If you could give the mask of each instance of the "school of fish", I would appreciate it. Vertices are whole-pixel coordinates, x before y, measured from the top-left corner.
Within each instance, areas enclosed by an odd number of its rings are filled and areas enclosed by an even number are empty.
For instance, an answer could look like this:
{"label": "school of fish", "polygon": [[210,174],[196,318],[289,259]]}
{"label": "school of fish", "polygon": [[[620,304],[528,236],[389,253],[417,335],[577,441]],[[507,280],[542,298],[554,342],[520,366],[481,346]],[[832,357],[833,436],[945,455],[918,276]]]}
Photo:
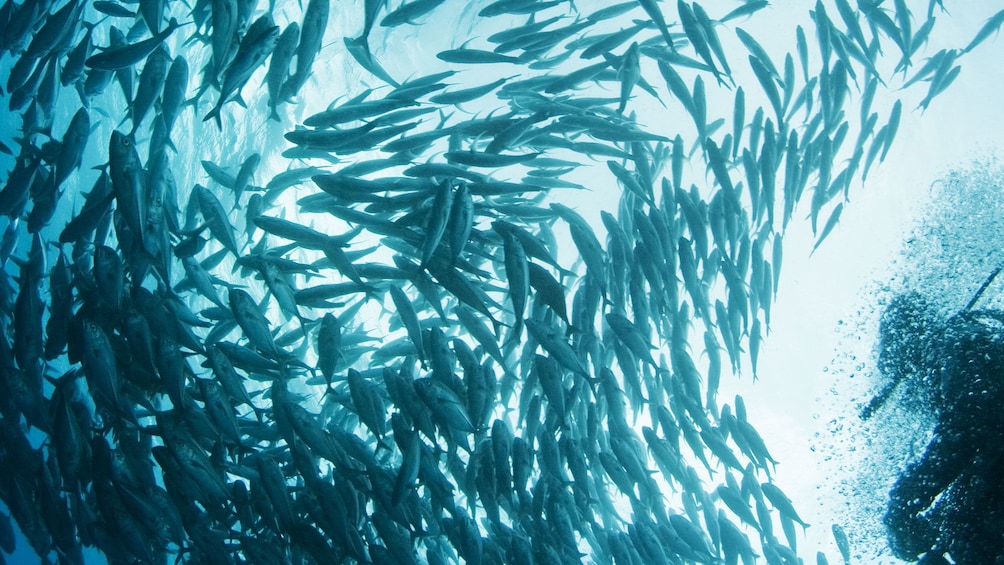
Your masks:
{"label": "school of fish", "polygon": [[[0,550],[15,551],[14,523],[43,562],[80,563],[95,549],[111,563],[650,563],[799,564],[796,505],[771,478],[775,462],[740,398],[718,406],[721,376],[755,370],[780,278],[783,233],[805,199],[817,247],[835,229],[853,183],[886,157],[897,131],[903,104],[872,109],[877,90],[924,89],[923,109],[959,76],[963,56],[996,33],[1004,11],[991,18],[968,45],[922,58],[942,0],[912,14],[905,1],[817,0],[809,12],[814,29],[792,29],[794,49],[777,59],[742,26],[773,11],[767,1],[732,2],[707,9],[695,1],[629,0],[592,9],[570,0],[504,0],[476,2],[472,37],[436,54],[437,73],[395,77],[375,38],[410,26],[433,25],[444,10],[473,8],[453,0],[263,3],[256,0],[24,0],[0,5],[8,118],[0,135],[0,213],[8,219],[0,245],[0,496]],[[374,84],[298,121],[291,109],[325,89],[312,78],[337,53]],[[242,120],[282,125],[284,140],[230,136],[227,162],[197,154],[192,132],[213,127],[224,137]],[[576,198],[617,191],[618,208],[590,217],[571,206]],[[692,122],[644,122],[633,111],[642,102],[675,111]],[[329,27],[348,11],[360,14],[360,35],[334,38]],[[284,171],[265,179],[260,167],[278,143]],[[498,80],[465,84],[465,72],[476,67]],[[846,563],[847,535],[832,525]]]}

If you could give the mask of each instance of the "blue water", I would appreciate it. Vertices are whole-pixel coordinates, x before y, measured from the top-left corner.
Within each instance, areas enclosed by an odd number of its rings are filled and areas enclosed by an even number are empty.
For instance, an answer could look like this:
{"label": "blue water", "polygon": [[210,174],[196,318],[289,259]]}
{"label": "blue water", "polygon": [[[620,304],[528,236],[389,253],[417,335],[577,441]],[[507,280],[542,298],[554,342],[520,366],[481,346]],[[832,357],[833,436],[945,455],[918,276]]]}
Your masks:
{"label": "blue water", "polygon": [[[759,483],[775,482],[812,527],[790,536],[775,502],[760,520],[772,523],[774,540],[806,559],[823,550],[832,562],[841,561],[830,532],[832,524],[844,524],[858,560],[892,560],[879,521],[889,484],[911,454],[924,446],[925,422],[907,416],[900,427],[863,424],[845,413],[827,421],[825,433],[812,436],[817,420],[862,405],[881,379],[874,367],[873,322],[882,300],[909,287],[939,297],[981,278],[996,257],[973,252],[994,237],[991,220],[973,219],[998,203],[994,192],[973,189],[974,196],[939,195],[903,251],[904,257],[891,266],[880,256],[870,265],[880,283],[862,283],[860,275],[819,303],[853,304],[838,295],[867,285],[870,304],[851,318],[853,330],[836,329],[831,318],[816,333],[794,331],[798,297],[836,288],[835,277],[807,291],[799,282],[811,271],[841,264],[841,252],[860,257],[848,270],[863,270],[870,236],[894,249],[908,221],[889,211],[909,206],[868,199],[908,174],[927,184],[942,176],[928,140],[938,136],[939,158],[986,134],[948,128],[961,120],[944,109],[965,104],[969,77],[981,75],[987,54],[998,48],[992,37],[952,61],[942,49],[964,49],[992,12],[953,6],[914,6],[909,28],[914,34],[933,16],[935,21],[927,43],[917,47],[905,72],[900,72],[901,49],[886,29],[853,9],[864,42],[881,48],[866,54],[836,4],[822,3],[833,27],[851,38],[843,49],[820,49],[818,4],[811,15],[805,7],[771,6],[712,27],[722,47],[694,48],[708,34],[680,21],[679,6],[653,3],[663,14],[677,43],[675,56],[642,3],[590,26],[587,16],[610,5],[603,2],[556,2],[530,19],[523,13],[486,17],[477,14],[490,3],[448,1],[412,21],[391,28],[378,23],[399,4],[381,6],[367,44],[387,77],[377,77],[345,49],[366,23],[364,3],[332,4],[318,54],[299,93],[278,106],[278,120],[272,119],[265,79],[271,58],[256,67],[239,90],[241,102],[229,101],[221,109],[221,125],[204,119],[217,102],[220,88],[205,70],[212,63],[211,26],[182,2],[168,2],[162,23],[174,16],[182,25],[163,44],[190,67],[185,104],[170,134],[175,149],[168,150],[181,231],[170,236],[173,247],[192,234],[206,216],[192,208],[193,187],[203,185],[224,204],[243,256],[289,242],[248,225],[252,196],[262,195],[269,182],[286,169],[311,165],[333,174],[352,165],[376,163],[391,153],[376,147],[333,151],[327,157],[292,158],[283,154],[295,146],[286,137],[314,115],[364,95],[374,101],[393,94],[384,78],[400,83],[443,72],[441,93],[479,86],[504,78],[527,89],[512,96],[506,87],[463,104],[435,104],[429,92],[408,108],[435,110],[406,118],[417,123],[404,137],[439,127],[457,127],[406,160],[362,175],[371,181],[404,176],[406,167],[423,163],[447,163],[446,151],[484,150],[500,129],[474,129],[479,120],[534,116],[528,131],[508,142],[502,153],[563,162],[537,168],[532,162],[495,168],[470,167],[494,181],[545,183],[547,178],[567,185],[549,191],[475,198],[473,234],[462,252],[481,273],[469,275],[493,302],[487,307],[505,328],[491,335],[503,348],[510,371],[482,354],[485,371],[491,371],[503,389],[488,407],[485,425],[501,420],[538,453],[531,479],[540,486],[551,462],[569,457],[552,452],[562,437],[596,443],[583,451],[593,483],[576,489],[564,484],[547,504],[545,523],[557,531],[570,519],[576,531],[564,530],[585,562],[610,562],[609,538],[629,539],[627,523],[651,521],[640,509],[683,517],[718,552],[715,542],[719,509],[748,536],[756,553],[772,551],[719,500],[716,489],[747,477]],[[227,286],[238,285],[263,305],[267,322],[284,347],[309,367],[318,364],[316,322],[328,311],[342,318],[344,362],[337,367],[334,394],[324,397],[324,379],[297,370],[289,391],[302,395],[302,406],[355,435],[394,475],[406,461],[386,422],[392,413],[408,412],[396,404],[381,372],[384,365],[397,371],[416,349],[379,275],[375,300],[352,297],[328,308],[298,307],[304,322],[283,307],[255,269],[240,268],[231,255],[209,268],[216,288],[227,304]],[[527,331],[509,342],[508,326],[515,325],[505,248],[491,221],[503,219],[526,227],[548,248],[567,276],[536,259],[563,284],[573,320],[578,320],[591,289],[584,280],[602,280],[610,299],[564,338],[566,327],[536,299],[525,312],[557,329],[592,380],[611,368],[617,387],[624,391],[626,433],[609,420],[616,398],[566,365],[559,385],[568,398],[564,426],[557,426],[558,399],[539,383],[533,352],[561,359]],[[51,221],[40,230],[47,274],[61,249],[70,257],[73,244],[55,245],[108,162],[112,131],[135,129],[139,160],[147,167],[157,102],[137,127],[128,117],[129,99],[116,79],[85,103],[73,85],[36,93],[28,99],[51,100],[51,132],[24,131],[23,109],[0,110],[0,140],[17,154],[21,138],[40,150],[49,139],[61,140],[76,110],[87,106],[91,125],[80,166],[66,179]],[[443,61],[443,51],[494,48],[489,37],[529,22],[555,18],[547,30],[582,25],[552,47],[539,51],[523,48],[518,61],[471,64]],[[648,237],[633,210],[667,209],[664,177],[676,198],[669,217],[686,243],[664,240],[663,256],[651,258],[673,276],[649,273],[641,250],[616,264],[604,210],[649,254],[654,241]],[[448,315],[439,317],[418,285],[400,279],[426,330],[435,326],[481,354],[485,346],[453,309],[474,306],[442,282],[437,286]],[[683,464],[692,468],[691,483],[662,469],[642,429],[668,434],[657,416],[657,405],[690,422],[693,434],[680,443]],[[329,235],[347,234],[356,224],[332,215],[301,210],[299,199],[322,191],[310,179],[285,191],[264,211]],[[751,422],[780,464],[775,472],[733,436],[724,445],[739,457],[740,467],[731,469],[715,454],[708,437],[728,433],[739,409],[734,393],[746,395]],[[449,465],[478,466],[462,449],[458,461],[436,465],[456,486],[456,503],[471,516],[485,545],[504,539],[491,524],[484,492],[460,487],[470,473]],[[354,262],[393,266],[396,252],[421,262],[422,247],[407,237],[363,231],[346,250]],[[357,391],[345,383],[350,365],[373,384],[384,411],[378,415],[391,448],[382,453]],[[610,64],[565,88],[552,81],[605,60],[602,55],[586,59],[579,56],[598,37],[638,26],[637,34],[606,49]],[[406,200],[386,216],[425,238],[435,210],[432,198]],[[629,342],[612,327],[606,314],[626,314],[649,346],[657,370],[616,350]],[[547,206],[554,201],[575,210],[605,250],[604,264],[598,272],[566,214],[560,219]],[[295,23],[305,28],[304,7],[297,2],[255,3],[245,26],[268,12],[280,31]],[[625,451],[639,456],[652,481],[636,479],[628,494],[598,455],[599,450],[625,464]],[[503,508],[502,523],[533,539],[540,561],[555,550],[545,534],[524,524],[533,507]],[[94,23],[93,44],[107,46],[113,25],[127,32],[141,18],[105,18],[90,4],[78,20]],[[418,559],[440,551],[452,559],[474,559],[453,536],[435,535],[412,543]],[[208,411],[194,379],[214,379],[203,354],[185,352],[192,411]],[[208,176],[205,160],[236,176],[247,158],[261,156],[241,195]],[[348,269],[324,268],[288,279],[295,288],[351,282]],[[81,378],[83,404],[95,428],[119,424]],[[242,382],[258,407],[270,408],[271,377],[249,374]],[[367,543],[391,545],[371,518],[379,502],[370,501],[356,526]],[[633,40],[644,46],[623,114],[616,112],[631,67],[622,62]],[[647,162],[649,178],[632,177],[651,194],[651,204],[615,175],[616,165],[639,171],[635,163]],[[46,434],[15,414],[23,432],[44,459],[56,453]],[[828,456],[822,463],[803,446],[789,447],[783,427],[800,431]],[[833,393],[822,395],[793,383],[826,364],[835,368],[817,377]],[[44,374],[54,378],[82,365],[65,352],[45,364]],[[283,257],[305,265],[326,258],[320,250],[303,246],[283,250]],[[74,252],[82,281],[90,281],[93,247],[84,242]],[[214,305],[183,284],[175,290],[194,313]],[[26,258],[33,239],[20,219],[12,258]],[[789,349],[838,350],[836,361],[784,356]],[[978,180],[960,186],[990,186],[998,177],[993,165],[975,164]],[[553,147],[542,135],[602,145],[616,153],[596,153],[596,146]],[[679,304],[674,308],[641,299],[674,286]],[[584,527],[576,499],[593,496],[594,526]],[[441,425],[438,438],[424,435],[423,448],[447,450],[452,440]],[[148,395],[156,411],[178,408],[165,389]],[[20,535],[11,562],[35,561],[28,541]],[[616,292],[616,280],[626,277],[645,286],[640,296]],[[704,6],[711,18],[720,18],[743,4],[728,2]],[[602,125],[631,123],[637,144],[623,143],[623,130],[608,132]],[[7,77],[31,38],[0,60]],[[12,300],[18,294],[19,261],[7,260]],[[224,247],[203,231],[209,242],[196,256],[202,262]],[[228,482],[256,483],[246,469],[234,468],[225,477]],[[531,397],[544,406],[541,421],[525,420]],[[115,225],[104,243],[129,256]],[[286,444],[246,439],[248,453]],[[83,26],[70,25],[67,49],[81,42]],[[180,260],[171,258],[172,286],[185,277]],[[738,282],[726,270],[754,256],[751,269],[741,268]],[[122,346],[125,332],[113,321],[107,321],[110,335]],[[94,298],[78,285],[74,312]],[[902,35],[904,27],[893,5],[884,14]],[[667,77],[656,58],[671,61],[678,83]],[[2,317],[8,339],[14,339],[14,313]],[[13,170],[15,157],[0,153],[0,171]],[[155,274],[134,283],[159,293]],[[235,415],[255,420],[248,406],[234,402]],[[890,225],[862,225],[860,217],[888,218]],[[228,341],[247,343],[239,326],[226,334]],[[39,280],[43,304],[52,300],[48,280]],[[288,468],[287,486],[303,487],[296,470]],[[139,361],[116,350],[120,369]],[[87,563],[104,558],[92,547],[83,549]],[[980,86],[993,85],[1000,74],[988,69]],[[125,71],[139,83],[144,61]],[[756,393],[746,388],[755,373],[763,381]],[[806,59],[801,55],[795,28],[807,41]],[[141,427],[157,421],[143,410],[138,414]],[[790,408],[791,421],[775,415],[777,406]],[[469,438],[480,455],[484,432]],[[926,61],[945,63],[918,77]],[[246,526],[266,539],[270,526]],[[173,542],[165,543],[168,560],[180,550]],[[844,332],[866,336],[850,346]],[[165,487],[159,465],[153,464],[158,486]],[[363,127],[371,116],[339,127]],[[569,484],[571,462],[558,473]],[[415,364],[416,377],[436,376]],[[41,393],[49,399],[54,389],[47,380]],[[940,138],[938,131],[952,131],[958,138]],[[322,475],[338,465],[322,461]],[[140,28],[130,42],[150,36]]]}

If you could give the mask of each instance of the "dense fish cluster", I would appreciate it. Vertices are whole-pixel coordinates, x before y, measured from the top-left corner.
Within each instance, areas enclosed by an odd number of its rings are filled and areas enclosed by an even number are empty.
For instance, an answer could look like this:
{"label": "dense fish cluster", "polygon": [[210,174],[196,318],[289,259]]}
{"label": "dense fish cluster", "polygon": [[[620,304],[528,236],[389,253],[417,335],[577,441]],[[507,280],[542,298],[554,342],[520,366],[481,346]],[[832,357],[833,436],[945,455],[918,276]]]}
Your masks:
{"label": "dense fish cluster", "polygon": [[[213,563],[684,563],[797,563],[799,513],[771,476],[775,463],[740,399],[718,406],[720,376],[755,368],[779,281],[784,230],[805,198],[818,245],[835,228],[852,183],[885,157],[896,134],[902,108],[871,108],[875,93],[891,84],[925,89],[924,108],[960,73],[959,58],[997,30],[1004,16],[994,16],[965,48],[940,51],[920,62],[941,1],[914,15],[904,2],[817,2],[810,13],[813,29],[792,29],[795,49],[778,59],[741,27],[773,9],[760,0],[707,11],[698,2],[635,0],[595,7],[564,0],[500,0],[475,6],[473,39],[436,54],[436,73],[399,77],[374,38],[470,5],[445,0],[368,1],[351,6],[319,0],[264,6],[255,0],[26,1],[0,6],[8,109],[0,214],[9,218],[0,245],[0,496],[24,537],[45,562],[82,563],[85,547],[98,549],[111,563],[187,561]],[[380,84],[293,122],[288,113],[322,86],[311,79],[336,52]],[[198,154],[193,136],[204,123],[225,138],[232,167]],[[620,205],[593,218],[577,211],[568,195],[608,194],[616,188]],[[239,119],[283,129],[285,140],[229,135]],[[362,13],[362,33],[341,39],[329,29],[351,10]],[[458,85],[470,68],[493,67],[489,81]],[[637,118],[640,104],[661,105],[671,120]],[[14,551],[12,521],[2,514],[0,549]],[[265,161],[283,172],[262,179]]]}

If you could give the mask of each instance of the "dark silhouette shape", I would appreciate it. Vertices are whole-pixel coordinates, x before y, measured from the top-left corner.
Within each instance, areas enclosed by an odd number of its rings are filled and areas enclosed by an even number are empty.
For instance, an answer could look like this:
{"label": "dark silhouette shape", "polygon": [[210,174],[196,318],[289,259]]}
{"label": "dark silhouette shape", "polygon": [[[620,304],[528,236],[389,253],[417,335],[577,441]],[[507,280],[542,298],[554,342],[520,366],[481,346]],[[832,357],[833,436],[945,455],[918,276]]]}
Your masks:
{"label": "dark silhouette shape", "polygon": [[928,346],[938,328],[937,314],[918,293],[912,292],[893,299],[880,317],[880,336],[878,365],[880,372],[890,380],[862,411],[861,419],[867,419],[886,402],[893,392],[901,385],[908,390],[904,396],[911,410],[936,410],[936,402],[932,396],[937,390],[936,383],[932,382],[933,374],[923,369],[930,363]]}
{"label": "dark silhouette shape", "polygon": [[907,384],[907,404],[917,410],[929,405],[937,419],[933,437],[922,456],[906,468],[890,491],[888,508],[884,518],[891,550],[898,558],[926,563],[946,563],[945,553],[959,564],[1004,564],[1004,311],[970,309],[996,274],[996,270],[965,308],[940,325],[931,308],[915,293],[896,298],[883,313],[880,330],[879,369],[892,380],[861,413],[865,419],[882,405],[897,385]]}

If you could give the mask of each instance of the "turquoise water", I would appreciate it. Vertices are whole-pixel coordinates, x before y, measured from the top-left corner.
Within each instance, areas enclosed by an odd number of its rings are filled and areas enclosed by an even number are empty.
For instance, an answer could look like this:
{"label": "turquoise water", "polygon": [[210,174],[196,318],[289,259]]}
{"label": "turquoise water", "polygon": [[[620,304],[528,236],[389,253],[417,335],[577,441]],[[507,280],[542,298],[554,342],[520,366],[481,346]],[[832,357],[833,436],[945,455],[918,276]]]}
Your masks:
{"label": "turquoise water", "polygon": [[[895,248],[915,195],[890,205],[878,196],[912,178],[928,184],[958,162],[930,158],[935,137],[939,159],[985,135],[943,108],[983,107],[962,85],[998,83],[985,58],[998,46],[980,29],[991,14],[894,3],[875,12],[825,2],[809,10],[741,3],[419,2],[332,4],[250,3],[229,16],[226,3],[87,5],[58,25],[64,4],[39,5],[32,30],[10,45],[3,67],[16,78],[21,60],[41,61],[7,86],[3,202],[10,218],[5,309],[5,501],[23,533],[12,561],[32,553],[104,555],[111,561],[190,559],[264,560],[271,550],[288,559],[450,560],[523,562],[525,550],[538,561],[727,560],[745,544],[769,561],[823,552],[839,563],[831,525],[843,525],[859,560],[890,559],[879,519],[888,487],[925,427],[901,435],[848,418],[878,386],[870,350],[873,314],[850,316],[866,343],[850,345],[827,313],[809,322],[818,332],[789,329],[814,318],[796,301],[828,291],[833,312],[866,282],[843,273],[806,290],[800,281],[843,264],[878,270],[869,312],[895,291],[979,282],[992,259],[961,263],[959,277],[946,277],[940,264],[966,253],[924,250],[929,262],[889,267],[876,242]],[[89,37],[100,54],[119,29],[135,45],[172,20],[180,23],[149,56],[138,46],[105,54],[105,60],[131,59],[99,89],[100,56],[62,86],[74,48]],[[88,116],[77,165],[66,130],[81,107]],[[958,231],[959,220],[925,213],[929,226]],[[59,276],[69,272],[69,306],[59,306]],[[172,91],[185,100],[167,132]],[[184,60],[188,69],[185,85],[167,71]],[[18,161],[36,185],[18,185]],[[305,169],[287,188],[279,174]],[[220,341],[245,347],[217,354]],[[860,224],[875,213],[889,225]],[[285,44],[289,70],[276,62]],[[49,219],[45,197],[58,194]]]}

